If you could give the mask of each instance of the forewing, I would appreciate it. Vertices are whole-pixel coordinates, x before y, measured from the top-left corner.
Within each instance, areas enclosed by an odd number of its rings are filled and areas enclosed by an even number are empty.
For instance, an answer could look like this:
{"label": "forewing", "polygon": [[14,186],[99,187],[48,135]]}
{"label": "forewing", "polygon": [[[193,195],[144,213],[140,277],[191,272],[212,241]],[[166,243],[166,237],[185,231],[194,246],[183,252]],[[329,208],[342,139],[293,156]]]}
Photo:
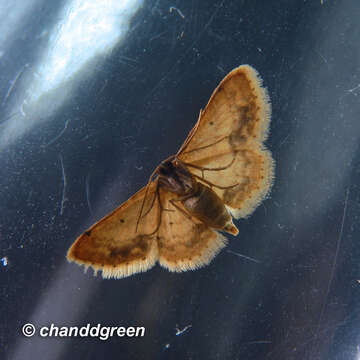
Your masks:
{"label": "forewing", "polygon": [[141,207],[146,191],[145,187],[138,192],[112,212],[94,225],[79,237],[73,244],[69,250],[67,256],[68,260],[75,262],[86,267],[92,266],[95,272],[101,269],[103,278],[120,278],[129,276],[135,273],[146,271],[154,265],[158,258],[158,248],[155,236],[150,234],[157,228],[159,216],[159,207],[155,196],[156,182],[150,183],[143,210],[143,216],[140,220],[138,228],[136,233],[136,225],[140,212]]}
{"label": "forewing", "polygon": [[175,202],[179,208],[175,207],[170,201],[173,196],[171,193],[161,190],[161,203],[163,204],[162,219],[158,234],[159,261],[160,265],[171,271],[180,272],[190,270],[194,270],[203,266],[207,265],[226,244],[226,238],[195,218],[186,215],[186,211],[182,206],[180,202]]}
{"label": "forewing", "polygon": [[247,65],[242,65],[229,73],[219,85],[211,97],[205,109],[200,112],[199,120],[178,153],[178,159],[187,164],[189,169],[192,173],[217,186],[225,187],[237,185],[227,189],[220,189],[214,185],[213,189],[222,199],[236,218],[248,216],[268,193],[273,181],[274,163],[270,152],[266,150],[263,144],[267,137],[270,119],[270,104],[266,91],[261,85],[261,80],[255,70]]}

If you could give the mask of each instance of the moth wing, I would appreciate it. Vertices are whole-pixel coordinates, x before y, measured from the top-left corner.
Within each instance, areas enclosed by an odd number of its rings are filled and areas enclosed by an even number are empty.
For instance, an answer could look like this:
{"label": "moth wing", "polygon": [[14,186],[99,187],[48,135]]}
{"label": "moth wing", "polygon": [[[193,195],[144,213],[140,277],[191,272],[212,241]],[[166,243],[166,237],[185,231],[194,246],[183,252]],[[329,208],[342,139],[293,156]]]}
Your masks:
{"label": "moth wing", "polygon": [[160,191],[161,202],[163,207],[161,223],[157,236],[159,252],[159,264],[171,271],[180,272],[197,269],[208,264],[226,244],[226,238],[222,235],[190,215],[185,215],[186,211],[183,207],[180,202],[176,202],[177,209],[170,201],[173,196],[171,193],[161,190]]}
{"label": "moth wing", "polygon": [[266,196],[273,182],[274,164],[271,153],[265,148],[263,142],[267,139],[271,112],[269,98],[260,78],[255,70],[248,65],[242,65],[229,73],[214,91],[205,109],[201,111],[197,123],[190,133],[177,155],[178,159],[185,163],[193,174],[221,187],[235,186],[226,189],[212,188],[224,202],[234,217],[238,218],[248,216]]}
{"label": "moth wing", "polygon": [[146,187],[143,188],[116,209],[79,236],[67,252],[67,260],[75,262],[86,267],[91,266],[95,272],[101,270],[103,278],[123,278],[139,272],[144,272],[151,268],[156,262],[158,258],[158,249],[156,240],[154,235],[150,235],[156,228],[158,224],[159,214],[159,207],[155,199],[156,194],[155,190],[156,186],[156,182],[152,182],[149,186],[148,192],[144,203],[143,216],[140,220],[137,232],[135,232],[137,222],[141,207],[146,191]]}

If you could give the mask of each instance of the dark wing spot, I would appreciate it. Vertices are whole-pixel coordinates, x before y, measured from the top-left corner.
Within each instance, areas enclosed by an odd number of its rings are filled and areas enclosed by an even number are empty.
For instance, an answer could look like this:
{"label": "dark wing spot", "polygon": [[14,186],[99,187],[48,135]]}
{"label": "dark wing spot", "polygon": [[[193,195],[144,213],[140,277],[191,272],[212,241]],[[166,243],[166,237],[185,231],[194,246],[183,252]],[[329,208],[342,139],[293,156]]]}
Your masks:
{"label": "dark wing spot", "polygon": [[91,230],[87,230],[89,231],[85,231],[85,235],[90,236],[91,234]]}
{"label": "dark wing spot", "polygon": [[130,254],[131,250],[131,247],[129,246],[125,246],[121,248],[111,248],[110,251],[110,257],[119,257],[119,256],[123,259],[127,258]]}

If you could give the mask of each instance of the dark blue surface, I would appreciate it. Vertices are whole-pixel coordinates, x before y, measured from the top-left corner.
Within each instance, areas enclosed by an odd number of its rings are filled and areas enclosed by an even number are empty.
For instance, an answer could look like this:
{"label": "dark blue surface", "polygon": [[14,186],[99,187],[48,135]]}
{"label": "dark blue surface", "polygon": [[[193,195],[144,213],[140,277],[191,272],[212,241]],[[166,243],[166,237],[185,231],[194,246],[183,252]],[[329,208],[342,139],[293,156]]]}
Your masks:
{"label": "dark blue surface", "polygon": [[[360,158],[360,107],[359,103],[360,85],[360,5],[358,1],[195,1],[187,2],[145,1],[132,17],[123,39],[90,59],[64,83],[44,94],[39,100],[31,102],[36,82],[42,77],[41,66],[48,59],[56,27],[64,19],[62,10],[67,2],[43,2],[34,0],[15,24],[15,13],[2,14],[9,34],[0,36],[0,259],[1,298],[0,351],[2,359],[304,359],[354,360],[360,357],[359,316]],[[120,280],[104,280],[65,260],[66,251],[78,235],[144,185],[152,171],[160,161],[177,151],[220,80],[233,68],[247,63],[259,71],[269,92],[273,110],[270,136],[267,145],[276,160],[276,178],[270,197],[247,219],[236,222],[240,232],[209,266],[194,272],[173,274],[157,266],[148,272]],[[145,338],[112,338],[106,341],[79,338],[65,339],[25,338],[21,332],[22,325],[30,322],[36,326],[61,325],[146,326]],[[233,251],[257,259],[258,263],[236,256]],[[26,5],[16,0],[11,8],[20,10]],[[66,182],[65,197],[61,162],[64,168]],[[177,330],[189,326],[187,331],[177,336]],[[169,12],[172,5],[181,10]]]}

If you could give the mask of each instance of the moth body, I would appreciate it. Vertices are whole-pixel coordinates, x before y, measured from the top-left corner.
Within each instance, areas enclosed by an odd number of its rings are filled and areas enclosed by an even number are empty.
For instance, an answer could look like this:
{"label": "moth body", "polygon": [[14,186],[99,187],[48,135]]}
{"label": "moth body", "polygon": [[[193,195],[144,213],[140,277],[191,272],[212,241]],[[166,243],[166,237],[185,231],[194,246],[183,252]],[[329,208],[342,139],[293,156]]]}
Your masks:
{"label": "moth body", "polygon": [[223,202],[211,188],[200,182],[194,177],[184,164],[177,159],[170,159],[162,163],[159,167],[159,186],[164,188],[175,195],[173,202],[180,201],[189,216],[193,216],[205,224],[210,227],[236,235],[238,234],[238,230],[232,221],[232,217],[226,208]]}

